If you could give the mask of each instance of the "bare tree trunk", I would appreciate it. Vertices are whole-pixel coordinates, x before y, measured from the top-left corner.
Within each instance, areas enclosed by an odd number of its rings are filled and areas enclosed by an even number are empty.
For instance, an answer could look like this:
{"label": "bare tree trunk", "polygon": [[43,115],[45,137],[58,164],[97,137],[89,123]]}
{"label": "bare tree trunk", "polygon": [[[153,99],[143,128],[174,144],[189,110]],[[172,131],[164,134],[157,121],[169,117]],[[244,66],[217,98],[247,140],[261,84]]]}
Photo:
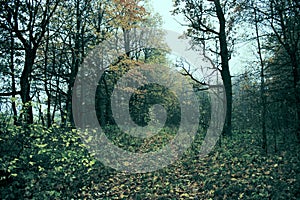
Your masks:
{"label": "bare tree trunk", "polygon": [[[47,97],[47,110],[46,114],[47,126],[48,128],[51,127],[51,93],[51,76],[49,79],[49,89],[48,86],[48,80],[47,82],[48,76],[48,72],[47,70],[48,66],[48,62],[49,44],[49,40],[47,39],[46,41],[44,53],[45,58],[44,59],[44,75],[45,77],[44,82],[44,86]],[[49,37],[49,30],[47,30],[47,37]]]}
{"label": "bare tree trunk", "polygon": [[293,87],[295,95],[296,105],[297,119],[297,129],[296,134],[298,141],[299,143],[300,141],[300,91],[299,93],[300,87],[300,81],[298,69],[299,68],[298,65],[299,65],[297,60],[296,53],[295,54],[294,52],[290,54],[291,61],[293,70]]}
{"label": "bare tree trunk", "polygon": [[13,117],[14,125],[17,125],[18,121],[16,105],[15,101],[16,91],[15,75],[14,62],[14,38],[12,32],[10,32],[11,45],[10,50],[11,55],[10,56],[10,67],[11,73],[12,89],[12,103]]}
{"label": "bare tree trunk", "polygon": [[38,110],[39,108],[39,118],[38,122],[40,123],[41,121],[43,128],[45,126],[44,115],[42,109],[42,105],[39,97],[39,93],[38,91],[37,97],[37,101],[39,105]]}
{"label": "bare tree trunk", "polygon": [[221,61],[222,67],[221,74],[223,81],[225,89],[226,95],[226,116],[225,125],[223,131],[224,134],[230,136],[232,133],[232,85],[230,72],[229,67],[229,54],[227,44],[226,32],[225,27],[225,23],[226,23],[223,11],[221,7],[220,0],[214,0],[214,3],[216,7],[217,16],[218,18],[220,27],[219,32],[220,51],[221,57]]}
{"label": "bare tree trunk", "polygon": [[259,58],[260,60],[261,70],[260,74],[261,78],[261,83],[260,87],[261,91],[261,97],[262,107],[261,114],[262,132],[262,148],[266,151],[264,152],[268,153],[267,146],[267,142],[266,123],[266,101],[265,90],[265,86],[264,69],[265,69],[263,60],[262,56],[260,39],[258,27],[258,23],[257,12],[256,8],[254,5],[255,24],[256,33],[256,37],[258,49]]}
{"label": "bare tree trunk", "polygon": [[70,122],[73,127],[74,125],[74,119],[72,109],[72,98],[73,88],[75,81],[76,76],[78,72],[80,61],[80,45],[84,45],[82,44],[80,44],[80,36],[81,36],[80,32],[82,31],[81,27],[81,23],[82,19],[80,8],[80,1],[78,0],[76,3],[76,28],[74,45],[74,49],[72,53],[72,59],[71,74],[70,79],[68,84],[67,101],[67,110],[69,122]]}
{"label": "bare tree trunk", "polygon": [[125,53],[128,58],[130,57],[130,34],[129,36],[130,30],[128,30],[124,28],[123,27],[123,31],[124,45]]}
{"label": "bare tree trunk", "polygon": [[30,82],[32,69],[36,55],[36,48],[31,49],[31,48],[25,50],[25,62],[21,77],[20,82],[21,91],[20,91],[23,107],[23,112],[24,118],[26,123],[31,124],[33,123],[33,109],[31,104],[30,91]]}

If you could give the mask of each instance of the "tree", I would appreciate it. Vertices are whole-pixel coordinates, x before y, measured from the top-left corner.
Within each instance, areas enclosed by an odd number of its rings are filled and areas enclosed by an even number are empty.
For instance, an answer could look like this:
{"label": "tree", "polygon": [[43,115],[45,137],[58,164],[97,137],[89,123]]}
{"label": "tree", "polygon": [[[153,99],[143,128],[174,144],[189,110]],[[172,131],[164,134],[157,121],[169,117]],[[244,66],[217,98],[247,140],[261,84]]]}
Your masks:
{"label": "tree", "polygon": [[261,68],[260,69],[260,78],[261,76],[260,90],[261,94],[260,95],[261,99],[261,103],[262,107],[261,112],[262,132],[262,148],[265,149],[265,150],[267,154],[267,142],[266,123],[266,105],[265,86],[265,64],[262,55],[262,48],[261,44],[260,35],[258,24],[260,20],[259,19],[257,14],[257,10],[256,5],[252,8],[254,8],[254,16],[255,28],[257,44],[258,52],[259,59]]}
{"label": "tree", "polygon": [[[113,10],[123,8],[122,12],[117,12],[113,15],[116,20],[111,22],[112,26],[116,26],[115,33],[109,40],[110,45],[109,49],[107,46],[103,47],[103,52],[101,52],[101,57],[103,66],[104,72],[99,82],[99,86],[97,90],[97,103],[97,112],[100,123],[103,126],[110,124],[115,124],[112,115],[110,98],[116,85],[118,80],[128,71],[146,63],[157,64],[163,64],[167,62],[166,55],[166,51],[163,50],[165,46],[162,41],[163,32],[160,29],[160,17],[149,15],[145,12],[145,8],[141,9],[138,5],[126,7],[128,2],[126,0],[124,7],[123,7],[118,4],[113,6]],[[129,11],[125,9],[130,9],[144,11],[144,13],[138,12],[129,16],[125,15]],[[135,80],[140,81],[140,75],[136,74],[134,77]],[[141,105],[142,103],[138,100],[136,100],[137,104]],[[105,66],[103,62],[109,65]],[[128,21],[121,21],[123,20],[130,20]],[[134,1],[128,1],[131,3]]]}
{"label": "tree", "polygon": [[23,1],[18,0],[10,2],[9,1],[1,2],[1,6],[0,27],[14,34],[16,38],[20,41],[25,52],[25,58],[24,65],[20,79],[20,95],[22,100],[23,106],[23,110],[25,121],[30,124],[33,123],[33,112],[31,102],[31,83],[33,68],[38,48],[42,45],[43,41],[47,28],[54,13],[56,9],[60,2],[60,0],[50,1],[51,0],[41,1],[37,0],[33,1]]}
{"label": "tree", "polygon": [[[300,93],[299,89],[300,79],[299,71],[300,69],[299,65],[300,61],[299,53],[300,43],[300,26],[299,22],[300,18],[300,3],[295,0],[273,0],[269,1],[264,1],[257,5],[257,13],[263,16],[264,20],[263,22],[266,27],[269,31],[269,42],[267,46],[271,53],[273,53],[276,58],[279,54],[287,56],[288,60],[284,59],[287,63],[278,67],[290,66],[291,76],[293,80],[291,84],[293,88],[294,102],[293,104],[297,113],[296,118],[297,125],[296,136],[300,142]],[[275,67],[272,69],[276,71]]]}
{"label": "tree", "polygon": [[137,27],[139,27],[141,22],[143,22],[148,14],[146,11],[144,6],[140,5],[143,1],[139,0],[113,0],[112,3],[112,7],[110,8],[112,19],[111,24],[112,26],[118,28],[116,29],[121,28],[121,29],[123,33],[123,38],[125,54],[129,57],[130,57],[131,49],[131,41],[130,34],[131,30]]}
{"label": "tree", "polygon": [[[174,14],[183,13],[188,22],[187,27],[188,25],[187,35],[192,38],[193,42],[197,45],[202,44],[205,50],[207,49],[221,57],[221,67],[218,67],[221,73],[226,93],[226,116],[225,125],[223,131],[225,135],[231,135],[232,127],[231,120],[232,122],[232,85],[229,64],[229,60],[231,55],[228,44],[230,42],[234,43],[234,40],[230,40],[229,34],[232,32],[235,21],[235,18],[241,10],[240,4],[236,1],[227,1],[222,4],[220,0],[215,0],[210,2],[202,0],[176,0]],[[210,46],[215,43],[209,42],[218,40],[219,51],[218,49],[214,50]],[[218,23],[219,28],[214,27]]]}
{"label": "tree", "polygon": [[284,49],[289,57],[292,69],[293,81],[293,86],[295,98],[295,102],[297,113],[297,121],[296,119],[298,125],[297,130],[297,137],[300,143],[300,81],[300,71],[299,73],[300,67],[300,59],[299,55],[300,47],[300,22],[299,24],[300,16],[300,4],[297,0],[291,1],[278,0],[270,1],[271,5],[271,16],[270,23],[273,31],[277,39]]}
{"label": "tree", "polygon": [[[72,102],[73,88],[75,79],[79,68],[88,52],[103,40],[105,40],[114,29],[108,22],[113,20],[108,11],[109,1],[100,1],[102,2],[91,0],[87,1],[79,0],[69,0],[60,6],[50,25],[50,29],[54,36],[48,38],[49,40],[49,51],[43,55],[41,55],[41,59],[45,60],[49,59],[53,62],[45,64],[47,73],[43,74],[48,77],[48,87],[45,87],[44,91],[48,97],[47,100],[47,119],[51,118],[52,123],[55,116],[55,111],[59,109],[61,118],[61,123],[64,127],[68,121],[73,124]],[[53,111],[49,116],[50,106]],[[47,50],[47,45],[45,44],[43,49]]]}
{"label": "tree", "polygon": [[0,72],[2,81],[1,86],[1,88],[0,97],[5,98],[11,96],[11,106],[13,113],[13,119],[15,126],[18,122],[18,115],[16,103],[16,95],[20,94],[20,91],[17,91],[17,87],[16,86],[17,84],[18,66],[20,62],[20,57],[21,53],[17,50],[20,46],[17,42],[16,44],[15,38],[13,32],[5,30],[0,27],[0,29],[2,33],[0,41],[1,45],[0,51],[2,52],[1,63],[1,67]]}
{"label": "tree", "polygon": [[246,71],[241,74],[233,79],[233,83],[234,87],[233,94],[234,101],[233,106],[233,122],[236,129],[239,133],[261,132],[261,127],[256,125],[261,122],[261,114],[260,116],[261,110],[260,91],[259,78],[258,74],[260,74],[256,68],[258,62],[255,62],[250,65],[246,65]]}

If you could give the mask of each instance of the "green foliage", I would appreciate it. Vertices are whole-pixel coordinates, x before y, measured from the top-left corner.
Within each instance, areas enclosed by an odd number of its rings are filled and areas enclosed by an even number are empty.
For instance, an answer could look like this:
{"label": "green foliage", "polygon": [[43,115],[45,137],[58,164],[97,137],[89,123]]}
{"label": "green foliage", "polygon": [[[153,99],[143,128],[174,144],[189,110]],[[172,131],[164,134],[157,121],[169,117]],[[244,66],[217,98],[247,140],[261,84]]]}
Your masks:
{"label": "green foliage", "polygon": [[1,134],[1,158],[0,156],[1,184],[0,192],[1,194],[1,199],[18,199],[22,198],[35,199],[58,199],[70,197],[75,197],[76,193],[79,193],[80,189],[84,186],[90,185],[90,173],[96,161],[90,156],[82,144],[77,131],[65,128],[61,128],[55,125],[50,129],[46,129],[39,125],[33,125],[27,128],[17,126],[11,126]]}
{"label": "green foliage", "polygon": [[[199,151],[204,137],[202,129],[197,134],[193,144],[181,158],[168,167],[154,172],[141,174],[129,174],[118,172],[104,166],[89,155],[80,140],[78,132],[74,129],[53,126],[49,129],[36,125],[26,128],[11,125],[5,128],[0,129],[1,167],[0,171],[1,175],[0,188],[1,199],[81,199],[206,199],[296,199],[300,197],[300,190],[299,145],[291,143],[283,150],[276,154],[265,156],[255,133],[236,134],[230,138],[222,138],[223,147],[218,146],[207,156],[199,159]],[[147,139],[142,143],[121,133],[116,126],[108,126],[105,130],[111,141],[122,148],[132,151],[145,152],[157,150],[167,143],[177,131],[166,127],[159,134]]]}
{"label": "green foliage", "polygon": [[[167,111],[167,123],[155,136],[156,127],[149,127],[146,133],[153,136],[143,139],[125,134],[116,126],[112,115],[110,98],[118,81],[125,74],[137,66],[145,64],[167,66],[171,64],[168,58],[168,49],[162,40],[164,33],[159,27],[162,23],[161,18],[145,9],[141,0],[85,1],[55,1],[49,4],[39,1],[4,1],[0,3],[1,33],[0,39],[2,56],[0,60],[1,93],[0,102],[0,199],[300,199],[300,175],[299,144],[294,143],[295,138],[294,133],[298,126],[299,100],[297,100],[299,91],[299,38],[299,10],[296,1],[279,0],[263,1],[257,4],[260,14],[259,25],[263,31],[260,39],[267,44],[263,45],[266,69],[265,76],[267,107],[266,124],[267,128],[268,156],[260,147],[261,108],[259,71],[253,70],[259,64],[255,62],[249,66],[247,72],[234,81],[233,102],[233,127],[237,130],[231,138],[222,138],[222,146],[217,146],[207,157],[199,158],[201,146],[210,118],[210,103],[207,93],[199,90],[197,94],[200,102],[200,128],[194,142],[181,158],[166,168],[154,172],[142,174],[124,174],[104,166],[90,154],[80,140],[79,132],[71,127],[63,128],[52,123],[60,121],[63,126],[72,122],[71,101],[73,82],[79,67],[90,50],[103,40],[112,39],[112,46],[119,46],[113,52],[103,48],[100,58],[101,63],[111,63],[98,83],[96,98],[96,109],[99,120],[108,138],[117,146],[128,151],[142,153],[150,152],[160,149],[173,139],[178,129],[180,110],[176,97],[167,88],[153,84],[144,85],[136,90],[128,87],[124,90],[134,91],[130,101],[130,115],[138,125],[146,126],[149,121],[152,105],[161,104]],[[216,6],[219,1],[175,0],[174,14],[182,14],[189,18],[190,26],[185,35],[193,38],[193,46],[210,50],[213,54],[218,53],[222,44],[228,45],[230,51],[228,57],[233,56],[231,47],[240,33],[237,28],[241,28],[250,33],[249,29],[245,29],[239,15],[245,15],[241,18],[253,18],[252,7],[245,1],[228,1],[220,2],[226,19],[225,24],[226,42],[215,43],[220,35],[217,23]],[[31,105],[38,113],[34,117],[51,128],[37,124],[17,126],[28,113],[25,108],[31,109]],[[132,81],[145,84],[146,78],[139,73],[132,73]],[[21,93],[29,92],[25,102],[21,103],[18,90],[24,88],[29,87]],[[109,57],[117,55],[117,51],[127,53],[112,62]],[[32,62],[28,69],[24,68],[27,59]],[[7,117],[12,115],[11,106],[15,108],[14,119]],[[250,14],[241,13],[248,5]],[[29,72],[27,79],[21,77]],[[167,77],[161,72],[162,79]],[[201,88],[195,84],[195,90]],[[274,24],[269,28],[269,22]]]}
{"label": "green foliage", "polygon": [[117,146],[125,150],[131,151],[132,152],[145,153],[158,150],[164,147],[169,141],[173,139],[176,134],[176,128],[165,127],[157,133],[157,127],[149,127],[148,130],[149,135],[156,133],[154,136],[146,138],[140,138],[129,135],[123,132],[116,126],[106,126],[104,130],[106,134],[110,141],[111,141]]}
{"label": "green foliage", "polygon": [[166,88],[157,84],[149,84],[139,89],[139,93],[133,94],[129,103],[130,109],[130,113],[133,119],[137,124],[142,126],[146,126],[150,119],[150,114],[149,116],[151,106],[157,104],[161,105],[165,108],[167,113],[166,126],[177,126],[180,122],[180,106],[178,101],[175,95],[170,91]]}

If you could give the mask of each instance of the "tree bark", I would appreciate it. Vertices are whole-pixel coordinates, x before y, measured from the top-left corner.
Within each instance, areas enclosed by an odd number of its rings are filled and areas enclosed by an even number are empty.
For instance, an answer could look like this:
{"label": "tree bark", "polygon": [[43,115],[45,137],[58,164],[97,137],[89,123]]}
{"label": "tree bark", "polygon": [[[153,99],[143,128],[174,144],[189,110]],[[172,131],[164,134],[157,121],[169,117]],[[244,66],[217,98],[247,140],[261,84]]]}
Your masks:
{"label": "tree bark", "polygon": [[220,51],[221,59],[221,63],[222,67],[221,74],[223,81],[225,89],[226,95],[226,118],[223,133],[230,136],[232,133],[232,85],[230,72],[229,67],[229,55],[227,43],[226,32],[225,28],[226,26],[225,24],[226,22],[222,8],[219,0],[214,0],[215,8],[216,6],[216,11],[219,22],[220,27],[218,36],[219,36]]}
{"label": "tree bark", "polygon": [[[72,61],[71,72],[69,81],[68,85],[67,100],[67,107],[68,119],[72,126],[75,126],[73,114],[72,109],[72,99],[73,89],[75,81],[75,79],[77,75],[80,63],[80,45],[84,45],[79,43],[81,43],[80,36],[81,38],[81,31],[85,31],[81,29],[82,25],[82,17],[84,16],[81,16],[82,12],[80,9],[80,1],[76,1],[76,29],[74,41],[74,49],[72,52]],[[71,37],[70,40],[72,40]],[[78,113],[73,113],[76,114]]]}
{"label": "tree bark", "polygon": [[255,7],[254,8],[255,21],[256,37],[258,49],[259,58],[260,60],[261,70],[260,74],[261,78],[261,88],[260,86],[261,92],[261,99],[262,107],[261,114],[262,132],[262,148],[266,151],[264,152],[268,153],[267,146],[267,142],[266,123],[266,105],[265,86],[265,77],[264,71],[265,69],[263,60],[262,56],[260,39],[258,27],[258,24],[257,11]]}
{"label": "tree bark", "polygon": [[295,95],[296,106],[297,118],[297,126],[296,135],[299,143],[300,141],[300,96],[299,92],[300,88],[300,81],[298,69],[298,63],[296,53],[295,54],[294,52],[290,54],[291,61],[292,65],[293,73],[293,87]]}
{"label": "tree bark", "polygon": [[23,107],[23,113],[24,119],[26,123],[31,124],[33,123],[33,112],[31,103],[30,92],[30,84],[31,74],[34,62],[36,56],[36,52],[37,48],[27,48],[25,51],[25,62],[20,81],[21,92],[20,93],[22,101]]}
{"label": "tree bark", "polygon": [[12,103],[13,117],[14,125],[17,125],[18,121],[17,117],[18,113],[17,112],[15,100],[16,92],[15,72],[14,63],[14,39],[13,34],[11,31],[10,34],[11,44],[10,49],[11,53],[10,54],[10,68],[11,72],[12,90]]}

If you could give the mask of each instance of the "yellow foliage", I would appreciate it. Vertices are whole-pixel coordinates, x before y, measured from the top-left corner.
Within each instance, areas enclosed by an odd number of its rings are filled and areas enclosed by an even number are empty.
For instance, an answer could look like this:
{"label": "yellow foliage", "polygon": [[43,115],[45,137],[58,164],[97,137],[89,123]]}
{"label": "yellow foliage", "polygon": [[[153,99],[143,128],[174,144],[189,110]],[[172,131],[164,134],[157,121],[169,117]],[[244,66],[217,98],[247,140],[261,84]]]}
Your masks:
{"label": "yellow foliage", "polygon": [[113,20],[111,21],[111,25],[115,27],[119,27],[125,30],[129,30],[133,28],[138,27],[138,23],[145,20],[145,18],[148,14],[143,6],[139,5],[141,4],[141,0],[113,0],[113,4],[112,2],[111,7],[109,10],[110,13],[109,13]]}

